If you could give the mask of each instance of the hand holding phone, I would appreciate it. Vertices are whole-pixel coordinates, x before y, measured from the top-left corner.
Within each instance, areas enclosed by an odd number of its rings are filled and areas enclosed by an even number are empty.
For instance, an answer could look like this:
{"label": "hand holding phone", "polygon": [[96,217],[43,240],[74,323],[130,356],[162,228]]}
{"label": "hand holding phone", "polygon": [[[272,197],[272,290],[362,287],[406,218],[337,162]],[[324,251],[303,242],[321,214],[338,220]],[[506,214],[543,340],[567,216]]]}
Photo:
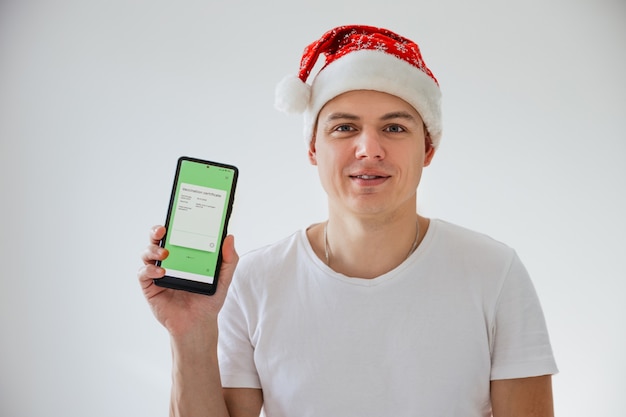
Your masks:
{"label": "hand holding phone", "polygon": [[234,166],[190,157],[180,157],[178,161],[165,224],[166,234],[159,245],[169,250],[169,256],[164,260],[156,263],[167,271],[163,278],[155,279],[154,283],[159,286],[209,295],[215,294],[222,257],[221,247],[227,234],[227,228],[232,210],[239,170]]}

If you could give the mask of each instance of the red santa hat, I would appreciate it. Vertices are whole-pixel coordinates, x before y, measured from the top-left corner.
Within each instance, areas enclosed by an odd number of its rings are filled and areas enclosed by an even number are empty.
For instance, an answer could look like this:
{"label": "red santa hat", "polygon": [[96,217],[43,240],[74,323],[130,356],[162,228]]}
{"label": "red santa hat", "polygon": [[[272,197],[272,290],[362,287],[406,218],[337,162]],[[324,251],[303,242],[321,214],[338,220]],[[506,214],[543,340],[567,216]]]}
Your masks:
{"label": "red santa hat", "polygon": [[[439,145],[442,133],[441,112],[441,94],[438,82],[423,60],[418,45],[412,41],[386,29],[357,25],[338,27],[326,32],[322,37],[305,48],[300,65],[300,70],[297,76],[288,76],[279,83],[276,89],[275,104],[276,108],[287,113],[302,113],[304,117],[304,134],[307,141],[311,140],[319,111],[328,101],[345,92],[356,90],[373,90],[388,93],[403,99],[414,107],[422,118],[430,135],[434,148]],[[309,86],[306,82],[321,53],[325,55],[325,63]]]}

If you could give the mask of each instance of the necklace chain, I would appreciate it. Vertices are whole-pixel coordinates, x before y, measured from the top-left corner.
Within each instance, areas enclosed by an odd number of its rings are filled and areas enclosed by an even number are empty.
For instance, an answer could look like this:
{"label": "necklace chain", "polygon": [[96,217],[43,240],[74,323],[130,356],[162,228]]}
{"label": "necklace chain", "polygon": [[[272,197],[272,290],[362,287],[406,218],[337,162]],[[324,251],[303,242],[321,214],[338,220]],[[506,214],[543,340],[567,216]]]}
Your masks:
{"label": "necklace chain", "polygon": [[[324,225],[323,233],[324,243],[324,250],[326,265],[330,266],[330,250],[327,235],[327,231],[328,221],[326,221]],[[407,254],[404,260],[408,259],[408,258],[416,249],[418,244],[419,238],[419,217],[416,221],[416,233],[415,238],[408,253]]]}

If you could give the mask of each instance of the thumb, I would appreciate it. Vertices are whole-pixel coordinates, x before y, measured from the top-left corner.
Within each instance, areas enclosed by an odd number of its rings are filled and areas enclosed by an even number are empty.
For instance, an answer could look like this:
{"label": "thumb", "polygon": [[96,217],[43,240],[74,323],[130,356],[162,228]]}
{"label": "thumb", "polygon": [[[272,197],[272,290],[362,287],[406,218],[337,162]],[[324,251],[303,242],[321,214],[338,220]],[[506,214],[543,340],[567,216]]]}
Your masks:
{"label": "thumb", "polygon": [[217,292],[221,291],[226,292],[232,280],[239,258],[234,245],[234,235],[228,235],[225,239],[222,246],[222,265],[221,263]]}
{"label": "thumb", "polygon": [[227,266],[231,265],[236,266],[239,259],[239,257],[236,251],[234,243],[234,235],[227,235],[222,246],[222,266]]}

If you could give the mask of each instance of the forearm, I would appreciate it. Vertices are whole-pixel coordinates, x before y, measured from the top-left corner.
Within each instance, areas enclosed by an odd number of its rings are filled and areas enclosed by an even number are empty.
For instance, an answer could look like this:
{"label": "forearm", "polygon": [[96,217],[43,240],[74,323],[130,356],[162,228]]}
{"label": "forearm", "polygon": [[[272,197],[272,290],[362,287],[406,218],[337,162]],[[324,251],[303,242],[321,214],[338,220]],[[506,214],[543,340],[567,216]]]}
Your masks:
{"label": "forearm", "polygon": [[229,416],[225,402],[222,389],[217,356],[217,324],[213,328],[181,336],[171,337],[173,360],[173,381],[172,385],[170,417],[225,417]]}
{"label": "forearm", "polygon": [[554,417],[552,390],[551,379],[550,375],[543,376],[504,380],[494,380],[491,384],[491,394],[493,413],[494,417]]}

